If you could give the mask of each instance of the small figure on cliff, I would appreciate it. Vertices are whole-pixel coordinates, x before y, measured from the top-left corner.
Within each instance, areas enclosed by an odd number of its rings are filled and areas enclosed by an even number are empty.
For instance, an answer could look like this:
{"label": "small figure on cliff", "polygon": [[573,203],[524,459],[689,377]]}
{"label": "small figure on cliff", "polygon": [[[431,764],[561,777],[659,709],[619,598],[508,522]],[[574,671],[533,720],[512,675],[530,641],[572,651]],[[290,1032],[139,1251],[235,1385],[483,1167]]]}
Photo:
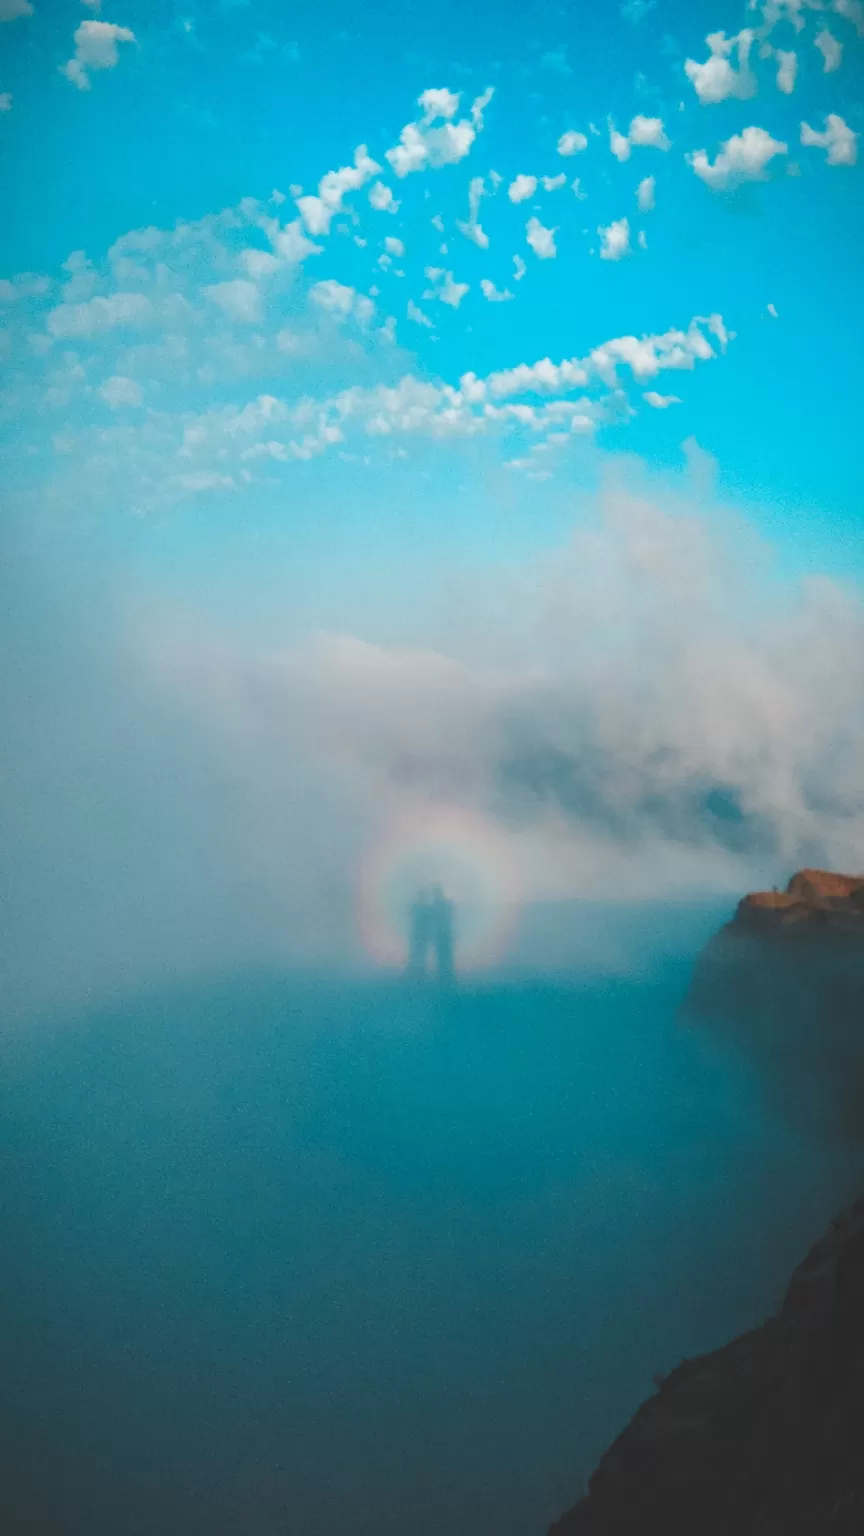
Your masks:
{"label": "small figure on cliff", "polygon": [[431,952],[438,981],[451,981],[454,974],[454,905],[444,894],[440,886],[436,886],[420,893],[411,906],[408,973],[412,978],[419,979],[427,975],[427,961]]}

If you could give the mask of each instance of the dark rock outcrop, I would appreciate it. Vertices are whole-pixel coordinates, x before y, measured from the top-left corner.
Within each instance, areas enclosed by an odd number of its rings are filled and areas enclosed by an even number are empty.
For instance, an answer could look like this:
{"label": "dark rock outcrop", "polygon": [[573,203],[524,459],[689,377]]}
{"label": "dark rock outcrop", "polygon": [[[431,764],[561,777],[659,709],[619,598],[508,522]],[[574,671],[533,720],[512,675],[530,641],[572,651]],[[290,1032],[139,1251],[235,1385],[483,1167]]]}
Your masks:
{"label": "dark rock outcrop", "polygon": [[760,1067],[765,1088],[785,1112],[834,1136],[864,1135],[864,878],[806,869],[794,874],[785,892],[759,892],[743,897],[732,920],[712,938],[698,960],[682,1016],[690,1023],[705,1026],[734,1043]]}
{"label": "dark rock outcrop", "polygon": [[[600,1462],[585,1497],[551,1529],[555,1536],[864,1536],[864,1198],[844,1212],[795,1273],[779,1315],[707,1356],[682,1363],[643,1406]],[[804,868],[792,877],[786,890],[745,895],[731,921],[710,941],[697,963],[683,1018],[731,1041],[759,1067],[762,1083],[784,1113],[832,1135],[864,1140],[864,878]]]}
{"label": "dark rock outcrop", "polygon": [[864,1531],[864,1203],[863,1199],[843,1213],[795,1272],[780,1314],[713,1353],[681,1364],[642,1408],[602,1460],[590,1483],[588,1495],[553,1527],[550,1536],[784,1536],[861,1536]]}

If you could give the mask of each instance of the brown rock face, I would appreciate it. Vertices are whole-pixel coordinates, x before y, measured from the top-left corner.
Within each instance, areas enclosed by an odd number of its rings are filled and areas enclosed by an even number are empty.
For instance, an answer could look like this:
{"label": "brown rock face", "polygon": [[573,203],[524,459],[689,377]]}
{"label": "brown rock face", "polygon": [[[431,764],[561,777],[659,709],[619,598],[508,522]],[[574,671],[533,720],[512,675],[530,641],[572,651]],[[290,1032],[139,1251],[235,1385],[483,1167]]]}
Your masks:
{"label": "brown rock face", "polygon": [[863,1199],[843,1213],[795,1272],[779,1315],[713,1353],[681,1364],[642,1408],[602,1460],[591,1481],[588,1496],[553,1526],[550,1536],[744,1536],[861,1536],[864,1531],[864,1203]]}
{"label": "brown rock face", "polygon": [[735,921],[738,925],[772,924],[780,926],[803,923],[813,927],[836,926],[837,921],[861,919],[864,938],[864,876],[853,876],[812,869],[803,869],[792,876],[785,892],[764,891],[747,894],[739,904]]}

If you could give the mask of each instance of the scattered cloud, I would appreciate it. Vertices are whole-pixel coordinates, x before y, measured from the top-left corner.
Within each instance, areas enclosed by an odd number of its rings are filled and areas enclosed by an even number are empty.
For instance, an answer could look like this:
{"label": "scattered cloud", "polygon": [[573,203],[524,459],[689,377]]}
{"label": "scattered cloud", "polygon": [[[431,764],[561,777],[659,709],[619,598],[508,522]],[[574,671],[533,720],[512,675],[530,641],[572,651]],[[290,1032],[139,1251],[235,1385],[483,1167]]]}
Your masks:
{"label": "scattered cloud", "polygon": [[520,281],[525,275],[527,270],[526,265],[523,259],[520,255],[516,254],[513,256],[514,270],[514,281]]}
{"label": "scattered cloud", "polygon": [[118,327],[136,327],[153,322],[154,314],[153,306],[148,296],[142,293],[121,291],[107,296],[99,296],[82,303],[64,303],[49,312],[46,323],[49,333],[57,339],[85,339]]}
{"label": "scattered cloud", "polygon": [[401,205],[394,197],[392,190],[385,184],[381,182],[376,182],[369,188],[368,200],[373,209],[377,211],[384,211],[395,214]]}
{"label": "scattered cloud", "polygon": [[785,94],[791,94],[794,90],[796,82],[798,69],[798,61],[797,54],[793,51],[777,50],[775,57],[778,65],[777,78],[777,88]]}
{"label": "scattered cloud", "polygon": [[768,303],[766,307],[768,313],[774,319],[778,318],[778,313],[776,308],[773,303]]}
{"label": "scattered cloud", "polygon": [[343,200],[346,193],[359,189],[382,169],[369,155],[365,145],[359,145],[355,151],[354,165],[329,172],[320,181],[317,194],[295,198],[296,205],[306,228],[312,236],[328,235],[333,217],[341,211]]}
{"label": "scattered cloud", "polygon": [[508,301],[513,299],[514,295],[508,290],[499,291],[491,280],[483,278],[480,283],[481,290],[485,299],[490,302],[496,303]]}
{"label": "scattered cloud", "polygon": [[508,197],[512,203],[517,204],[534,196],[537,188],[537,177],[520,172],[513,181],[508,188]]}
{"label": "scattered cloud", "polygon": [[864,5],[861,0],[833,0],[832,7],[833,11],[851,23],[854,27],[859,37],[864,37]]}
{"label": "scattered cloud", "polygon": [[658,117],[651,118],[641,115],[637,115],[632,120],[628,135],[631,144],[638,147],[652,147],[666,152],[671,148],[671,144],[665,132],[662,119]]}
{"label": "scattered cloud", "polygon": [[567,178],[566,173],[561,173],[555,177],[543,176],[542,183],[545,191],[550,192],[561,188],[566,184]]}
{"label": "scattered cloud", "polygon": [[384,240],[385,249],[388,254],[395,257],[403,257],[405,254],[405,246],[402,240],[397,237],[391,236],[386,236]]}
{"label": "scattered cloud", "polygon": [[2,92],[0,95],[0,112],[8,112],[12,110],[13,100],[12,94],[8,92]]}
{"label": "scattered cloud", "polygon": [[545,260],[557,257],[557,249],[554,237],[558,228],[545,228],[537,217],[532,216],[526,226],[526,238],[527,242],[539,259]]}
{"label": "scattered cloud", "polygon": [[140,385],[134,380],[121,376],[115,376],[106,380],[100,389],[100,393],[103,399],[112,409],[116,410],[125,406],[138,407],[142,405],[143,395]]}
{"label": "scattered cloud", "polygon": [[[757,82],[748,62],[754,38],[752,30],[744,29],[735,36],[727,39],[723,31],[710,34],[706,39],[710,52],[709,60],[701,63],[687,58],[684,69],[702,104],[717,104],[729,98],[748,99],[756,94]],[[730,61],[732,55],[737,52],[738,68],[734,67]]]}
{"label": "scattered cloud", "polygon": [[486,192],[484,177],[473,177],[469,184],[469,217],[467,221],[457,221],[457,227],[464,236],[482,249],[487,249],[489,245],[489,239],[479,222],[478,216],[480,203]]}
{"label": "scattered cloud", "polygon": [[642,179],[638,185],[636,192],[637,204],[640,211],[644,212],[655,210],[655,179],[652,175]]}
{"label": "scattered cloud", "polygon": [[831,113],[825,117],[825,132],[817,132],[804,121],[801,125],[800,143],[805,146],[827,149],[827,164],[832,165],[840,165],[853,166],[857,161],[857,142],[858,136],[839,115]]}
{"label": "scattered cloud", "polygon": [[236,279],[203,287],[202,293],[220,308],[230,319],[247,324],[257,323],[260,318],[260,295],[257,285],[247,279]]}
{"label": "scattered cloud", "polygon": [[431,319],[425,315],[419,307],[413,301],[409,299],[406,312],[409,319],[415,323],[430,329],[434,327]]}
{"label": "scattered cloud", "polygon": [[423,294],[423,298],[436,299],[454,309],[459,307],[462,300],[469,290],[470,285],[459,283],[454,280],[452,272],[439,268],[427,267],[424,274],[433,286]]}
{"label": "scattered cloud", "polygon": [[647,391],[643,393],[643,398],[649,406],[655,409],[666,409],[673,405],[682,403],[679,397],[672,395],[664,395],[660,394],[655,391]]}
{"label": "scattered cloud", "polygon": [[119,58],[118,45],[122,43],[135,43],[135,35],[130,29],[103,21],[84,20],[72,35],[76,48],[73,58],[61,67],[61,73],[81,91],[92,89],[88,71],[112,69],[117,65]]}
{"label": "scattered cloud", "polygon": [[455,116],[459,108],[460,94],[451,92],[446,88],[429,88],[422,93],[417,102],[423,110],[423,122],[427,124],[431,123],[438,119],[450,120]]}
{"label": "scattered cloud", "polygon": [[765,169],[771,158],[788,152],[788,145],[776,140],[764,129],[751,125],[724,143],[712,164],[704,150],[699,150],[687,156],[688,162],[699,177],[714,190],[729,190],[749,181],[766,180]]}
{"label": "scattered cloud", "polygon": [[0,0],[0,23],[8,22],[34,14],[34,6],[27,0]]}
{"label": "scattered cloud", "polygon": [[815,46],[823,55],[823,71],[827,73],[836,71],[841,66],[843,51],[843,44],[829,31],[823,27],[814,39]]}
{"label": "scattered cloud", "polygon": [[399,143],[385,153],[387,159],[400,179],[412,173],[458,163],[467,155],[483,125],[483,112],[494,94],[491,88],[475,99],[470,110],[470,116],[455,123],[452,119],[458,109],[459,96],[444,89],[431,88],[423,92],[417,101],[424,113],[420,120],[406,125],[402,130]]}
{"label": "scattered cloud", "polygon": [[610,126],[610,150],[614,157],[622,163],[630,158],[631,146],[628,136]]}
{"label": "scattered cloud", "polygon": [[557,153],[562,156],[569,157],[586,150],[588,145],[588,139],[583,133],[569,129],[561,135],[557,144]]}
{"label": "scattered cloud", "polygon": [[601,244],[600,257],[605,260],[616,261],[631,254],[630,239],[630,228],[628,219],[625,217],[611,223],[608,227],[598,227],[598,233],[601,237]]}
{"label": "scattered cloud", "polygon": [[634,25],[638,25],[644,18],[656,6],[656,0],[625,0],[625,3],[621,5],[620,12],[623,18]]}
{"label": "scattered cloud", "polygon": [[354,318],[362,325],[366,324],[374,317],[375,307],[372,299],[359,293],[352,287],[331,279],[316,282],[311,288],[309,294],[310,300],[322,310],[340,319]]}
{"label": "scattered cloud", "polygon": [[623,134],[610,125],[610,151],[622,163],[629,160],[632,146],[643,147],[651,147],[666,151],[671,148],[671,144],[665,132],[662,119],[637,115],[632,121],[627,134]]}

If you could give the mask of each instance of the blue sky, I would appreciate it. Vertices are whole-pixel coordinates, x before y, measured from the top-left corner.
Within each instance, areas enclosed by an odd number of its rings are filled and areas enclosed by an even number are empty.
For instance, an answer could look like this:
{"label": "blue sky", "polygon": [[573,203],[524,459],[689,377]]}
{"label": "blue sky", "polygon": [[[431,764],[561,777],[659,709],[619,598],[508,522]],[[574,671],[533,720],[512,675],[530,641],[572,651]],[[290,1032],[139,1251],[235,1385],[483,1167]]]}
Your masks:
{"label": "blue sky", "polygon": [[[862,808],[834,760],[849,693],[830,687],[831,722],[818,714],[861,617],[860,395],[864,8],[859,0],[711,0],[508,8],[484,4],[294,7],[274,3],[0,0],[0,137],[7,211],[0,262],[4,386],[0,419],[11,539],[48,611],[61,591],[72,638],[101,606],[112,646],[152,658],[171,652],[171,688],[239,725],[241,684],[278,654],[326,671],[337,697],[327,740],[354,740],[342,714],[358,688],[368,710],[353,784],[368,783],[367,748],[390,786],[398,761],[427,761],[417,740],[393,748],[391,715],[428,685],[427,664],[467,668],[454,692],[435,683],[440,739],[460,736],[459,689],[483,691],[485,766],[493,760],[500,678],[568,677],[597,725],[617,699],[616,742],[660,678],[687,718],[735,700],[734,747],[706,726],[697,746],[656,704],[633,807],[667,799],[645,765],[683,752],[679,793],[730,795],[753,840],[663,813],[664,848],[708,836],[721,850],[781,862],[809,849],[838,859]],[[819,737],[820,770],[796,758],[783,804],[771,806],[754,762],[786,762],[794,729]],[[441,782],[491,815],[498,801],[454,748]],[[815,628],[825,655],[793,684],[791,658]],[[354,649],[320,653],[320,635],[347,635]],[[619,672],[601,679],[600,654],[618,657]],[[212,682],[233,675],[230,706]],[[740,647],[740,670],[717,684]],[[760,609],[777,627],[755,634]]]}

